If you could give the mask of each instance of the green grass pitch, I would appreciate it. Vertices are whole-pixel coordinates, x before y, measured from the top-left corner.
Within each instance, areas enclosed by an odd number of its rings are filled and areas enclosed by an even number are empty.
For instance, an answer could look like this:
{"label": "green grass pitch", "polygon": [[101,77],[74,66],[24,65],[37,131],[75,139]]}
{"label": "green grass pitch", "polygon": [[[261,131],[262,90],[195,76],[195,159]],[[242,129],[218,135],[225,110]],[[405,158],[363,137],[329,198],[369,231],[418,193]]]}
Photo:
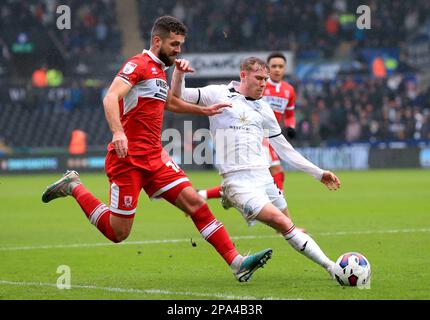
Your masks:
{"label": "green grass pitch", "polygon": [[[373,275],[370,289],[343,288],[329,278],[324,270],[293,250],[288,243],[267,226],[260,224],[249,228],[235,209],[224,211],[217,200],[208,201],[217,218],[223,222],[240,252],[244,253],[270,247],[274,250],[273,256],[264,269],[259,270],[248,283],[237,283],[228,267],[211,246],[202,239],[189,218],[165,201],[151,202],[142,192],[131,236],[121,245],[110,244],[87,220],[73,198],[59,199],[45,205],[40,199],[46,185],[57,179],[59,175],[0,176],[0,299],[267,299],[430,299],[430,170],[388,170],[386,171],[337,172],[343,184],[340,190],[332,192],[306,174],[294,172],[286,174],[286,196],[293,219],[298,226],[305,227],[330,258],[335,259],[342,253],[356,251],[363,253],[371,263]],[[108,182],[103,174],[84,174],[80,175],[86,186],[104,202],[108,202]],[[220,179],[215,171],[189,172],[190,178],[196,188],[210,187],[219,183]],[[57,268],[62,265],[69,266],[71,274],[71,289],[58,289],[56,285],[58,277]]]}

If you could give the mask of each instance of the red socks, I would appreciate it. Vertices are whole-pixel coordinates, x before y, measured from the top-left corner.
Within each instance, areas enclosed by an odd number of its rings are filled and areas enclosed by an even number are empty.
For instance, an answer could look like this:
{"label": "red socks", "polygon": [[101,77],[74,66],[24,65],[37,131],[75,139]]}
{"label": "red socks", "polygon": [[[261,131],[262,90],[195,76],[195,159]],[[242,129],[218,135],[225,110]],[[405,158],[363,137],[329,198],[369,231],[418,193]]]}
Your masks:
{"label": "red socks", "polygon": [[81,207],[87,217],[91,223],[97,227],[108,239],[116,243],[119,242],[116,238],[116,236],[110,224],[110,218],[111,212],[107,206],[102,203],[96,198],[81,184],[73,188],[72,194]]}
{"label": "red socks", "polygon": [[284,191],[283,185],[284,181],[285,175],[283,171],[282,171],[273,175],[274,181],[278,188],[282,191]]}
{"label": "red socks", "polygon": [[221,190],[222,190],[221,186],[219,186],[209,189],[206,190],[207,194],[207,199],[216,198],[221,198]]}
{"label": "red socks", "polygon": [[[192,220],[202,236],[206,240],[213,246],[229,265],[239,253],[234,246],[223,224],[216,220],[206,203],[203,206],[191,215]],[[90,222],[94,225],[110,240],[114,242],[119,242],[110,224],[110,220],[111,212],[108,207],[96,198],[82,185],[79,185],[73,189],[72,194],[81,207]]]}
{"label": "red socks", "polygon": [[206,203],[203,206],[191,215],[191,217],[195,225],[204,239],[208,241],[218,252],[222,256],[226,262],[230,265],[235,257],[239,254],[235,248],[223,224],[216,220]]}

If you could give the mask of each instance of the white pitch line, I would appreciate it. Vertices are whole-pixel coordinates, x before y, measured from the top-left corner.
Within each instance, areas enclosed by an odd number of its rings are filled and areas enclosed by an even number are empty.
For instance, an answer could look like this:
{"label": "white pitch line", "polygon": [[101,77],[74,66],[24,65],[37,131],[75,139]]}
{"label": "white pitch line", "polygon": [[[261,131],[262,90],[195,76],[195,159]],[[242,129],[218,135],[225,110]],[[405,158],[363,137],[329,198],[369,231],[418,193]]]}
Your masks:
{"label": "white pitch line", "polygon": [[[71,285],[71,289],[89,289],[123,293],[132,293],[152,295],[170,295],[187,296],[198,297],[215,298],[229,300],[257,300],[262,298],[250,296],[238,296],[220,293],[210,293],[188,292],[181,292],[165,290],[155,289],[144,289],[124,288],[104,287],[100,287],[92,285]],[[49,287],[57,287],[57,285],[51,283],[29,282],[17,282],[2,280],[0,280],[0,285],[30,286]],[[264,297],[263,300],[285,300],[284,298],[272,297]]]}
{"label": "white pitch line", "polygon": [[[28,250],[51,249],[83,248],[112,246],[135,245],[145,245],[171,243],[183,243],[190,242],[192,239],[166,239],[164,240],[156,240],[134,241],[128,241],[117,244],[108,242],[100,243],[81,243],[71,244],[49,245],[30,246],[8,247],[0,247],[0,251],[17,251]],[[417,229],[405,229],[383,230],[370,230],[360,231],[338,232],[325,232],[312,234],[312,236],[341,236],[356,235],[379,234],[411,233],[416,232],[430,232],[430,228],[421,228]],[[232,240],[259,239],[280,238],[280,235],[265,235],[259,236],[251,235],[249,236],[235,236],[231,237]]]}

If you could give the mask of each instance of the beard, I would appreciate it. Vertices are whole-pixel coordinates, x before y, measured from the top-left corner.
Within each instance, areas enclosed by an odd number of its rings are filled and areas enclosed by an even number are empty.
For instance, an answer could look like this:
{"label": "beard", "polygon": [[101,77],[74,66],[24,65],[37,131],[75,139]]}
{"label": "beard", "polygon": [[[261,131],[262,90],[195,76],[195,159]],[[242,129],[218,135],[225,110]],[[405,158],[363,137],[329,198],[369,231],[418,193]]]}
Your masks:
{"label": "beard", "polygon": [[168,55],[161,47],[158,56],[161,61],[167,66],[172,66],[174,63],[177,56],[176,54],[174,55]]}

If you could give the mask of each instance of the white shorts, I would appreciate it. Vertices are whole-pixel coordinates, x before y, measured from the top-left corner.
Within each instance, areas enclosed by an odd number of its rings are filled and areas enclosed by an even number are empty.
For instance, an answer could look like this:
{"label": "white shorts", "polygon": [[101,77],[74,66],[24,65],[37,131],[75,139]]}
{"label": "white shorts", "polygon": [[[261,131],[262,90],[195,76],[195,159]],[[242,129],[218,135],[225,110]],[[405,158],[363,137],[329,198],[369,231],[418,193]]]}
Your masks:
{"label": "white shorts", "polygon": [[268,169],[263,169],[257,170],[244,170],[228,173],[223,175],[222,189],[224,198],[241,213],[249,225],[255,224],[255,219],[266,204],[271,203],[281,211],[288,207],[283,194],[276,185]]}

